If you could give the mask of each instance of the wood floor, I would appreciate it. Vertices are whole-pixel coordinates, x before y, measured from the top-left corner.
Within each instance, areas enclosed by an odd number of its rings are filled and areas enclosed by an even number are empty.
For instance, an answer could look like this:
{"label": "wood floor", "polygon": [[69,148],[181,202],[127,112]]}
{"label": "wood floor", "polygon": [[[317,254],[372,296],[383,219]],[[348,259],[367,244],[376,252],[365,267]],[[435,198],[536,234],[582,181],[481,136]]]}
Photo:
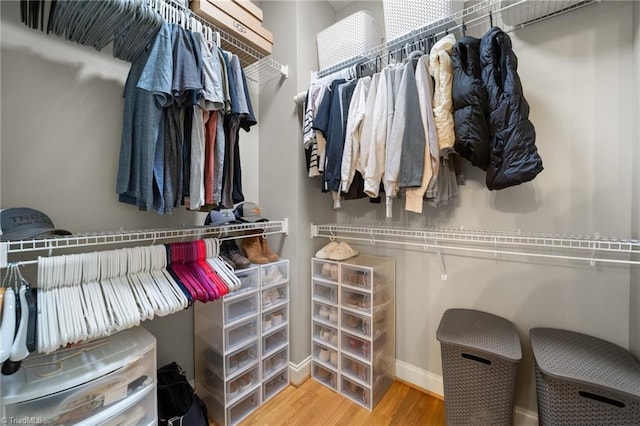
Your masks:
{"label": "wood floor", "polygon": [[381,425],[407,426],[420,425],[436,426],[445,425],[444,402],[396,380],[374,410],[370,412],[313,380],[309,379],[298,388],[290,386],[262,406],[242,422],[241,426],[275,426],[286,425],[315,426],[346,425],[350,426],[365,425]]}

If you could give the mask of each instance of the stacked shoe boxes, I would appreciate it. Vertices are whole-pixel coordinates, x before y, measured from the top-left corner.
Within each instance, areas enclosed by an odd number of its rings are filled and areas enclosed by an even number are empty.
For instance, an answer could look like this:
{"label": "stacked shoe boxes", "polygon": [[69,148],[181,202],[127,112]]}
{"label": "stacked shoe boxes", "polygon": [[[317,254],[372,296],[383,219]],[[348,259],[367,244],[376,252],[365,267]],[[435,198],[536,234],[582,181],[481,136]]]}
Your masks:
{"label": "stacked shoe boxes", "polygon": [[324,385],[368,409],[372,410],[395,379],[395,259],[361,254],[341,262],[312,258],[312,377]]}
{"label": "stacked shoe boxes", "polygon": [[238,423],[262,404],[285,388],[289,383],[289,260],[282,260],[262,265],[254,265],[235,272],[242,284],[241,289],[218,300],[207,304],[199,303],[195,304],[195,366],[196,390],[207,406],[211,418],[219,425],[233,425]]}

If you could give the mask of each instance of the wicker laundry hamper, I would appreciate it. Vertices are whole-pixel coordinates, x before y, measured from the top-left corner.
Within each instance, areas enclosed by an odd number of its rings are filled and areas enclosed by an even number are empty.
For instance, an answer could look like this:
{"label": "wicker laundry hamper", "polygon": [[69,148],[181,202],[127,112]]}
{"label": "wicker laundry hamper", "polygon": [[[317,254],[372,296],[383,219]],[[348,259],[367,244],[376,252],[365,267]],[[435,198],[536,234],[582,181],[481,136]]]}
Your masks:
{"label": "wicker laundry hamper", "polygon": [[530,339],[535,361],[535,367],[539,425],[561,425],[590,426],[623,425],[640,425],[640,362],[626,350],[614,344],[595,337],[571,331],[549,328],[532,328],[530,332]]}
{"label": "wicker laundry hamper", "polygon": [[436,335],[441,344],[446,422],[448,426],[461,425],[472,425],[511,426],[513,419],[513,408],[516,368],[522,354],[519,337],[513,323],[496,315],[469,309],[448,309],[444,314],[439,325]]}
{"label": "wicker laundry hamper", "polygon": [[370,12],[364,11],[359,11],[339,21],[318,33],[316,37],[318,54],[318,61],[320,69],[329,67],[359,56],[368,50],[378,46],[382,43],[383,37],[380,27],[374,16]]}

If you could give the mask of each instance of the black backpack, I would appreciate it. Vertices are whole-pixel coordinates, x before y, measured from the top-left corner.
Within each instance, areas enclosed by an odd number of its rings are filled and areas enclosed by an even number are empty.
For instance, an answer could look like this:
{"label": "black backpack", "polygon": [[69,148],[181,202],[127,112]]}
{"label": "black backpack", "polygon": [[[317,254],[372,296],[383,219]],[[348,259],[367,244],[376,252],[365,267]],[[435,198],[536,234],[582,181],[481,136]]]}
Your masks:
{"label": "black backpack", "polygon": [[185,425],[192,426],[209,426],[208,414],[206,406],[189,383],[185,375],[183,370],[175,361],[158,369],[157,374],[157,391],[158,419],[160,425],[173,426]]}

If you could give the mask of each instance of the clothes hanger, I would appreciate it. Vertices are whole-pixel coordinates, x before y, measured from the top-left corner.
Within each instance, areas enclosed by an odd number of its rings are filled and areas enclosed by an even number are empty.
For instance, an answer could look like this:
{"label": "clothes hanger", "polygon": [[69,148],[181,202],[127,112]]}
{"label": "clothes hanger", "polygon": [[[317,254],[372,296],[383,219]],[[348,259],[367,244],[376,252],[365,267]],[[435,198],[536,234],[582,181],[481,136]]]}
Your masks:
{"label": "clothes hanger", "polygon": [[87,279],[88,283],[86,288],[87,292],[86,295],[93,309],[94,317],[96,325],[96,332],[94,337],[104,336],[108,334],[109,330],[108,325],[108,315],[106,303],[99,281],[99,261],[98,254],[94,252],[85,254],[85,271],[87,271]]}
{"label": "clothes hanger", "polygon": [[99,334],[97,320],[97,308],[93,304],[93,297],[88,296],[90,281],[91,280],[89,268],[87,260],[88,258],[88,254],[85,253],[78,255],[78,263],[80,264],[81,278],[77,286],[78,296],[84,311],[87,330],[87,338],[91,339],[96,338]]}
{"label": "clothes hanger", "polygon": [[[22,276],[17,265],[15,268],[17,276],[16,275],[16,280],[20,281],[19,298],[21,310],[20,322],[11,349],[9,360],[15,362],[19,362],[28,356],[30,352],[27,346],[27,331],[30,318],[30,312],[26,297],[27,283]],[[19,368],[19,363],[18,365],[15,371]]]}
{"label": "clothes hanger", "polygon": [[82,268],[82,256],[77,254],[72,256],[73,264],[73,283],[71,287],[75,302],[80,328],[80,337],[81,341],[87,340],[90,334],[89,327],[89,313],[87,305],[83,297],[81,286],[83,273]]}
{"label": "clothes hanger", "polygon": [[172,276],[167,269],[168,259],[166,248],[163,246],[157,246],[154,251],[155,253],[155,263],[158,267],[156,273],[161,282],[165,283],[175,297],[176,303],[176,311],[187,308],[191,302],[185,290]]}
{"label": "clothes hanger", "polygon": [[[0,364],[5,362],[10,356],[15,334],[16,315],[15,306],[16,301],[14,289],[10,287],[7,288],[3,281],[3,285],[6,289],[5,291],[4,304],[2,318],[2,323],[0,323]],[[4,279],[10,283],[15,272],[15,265],[11,264],[8,269],[10,269]]]}

